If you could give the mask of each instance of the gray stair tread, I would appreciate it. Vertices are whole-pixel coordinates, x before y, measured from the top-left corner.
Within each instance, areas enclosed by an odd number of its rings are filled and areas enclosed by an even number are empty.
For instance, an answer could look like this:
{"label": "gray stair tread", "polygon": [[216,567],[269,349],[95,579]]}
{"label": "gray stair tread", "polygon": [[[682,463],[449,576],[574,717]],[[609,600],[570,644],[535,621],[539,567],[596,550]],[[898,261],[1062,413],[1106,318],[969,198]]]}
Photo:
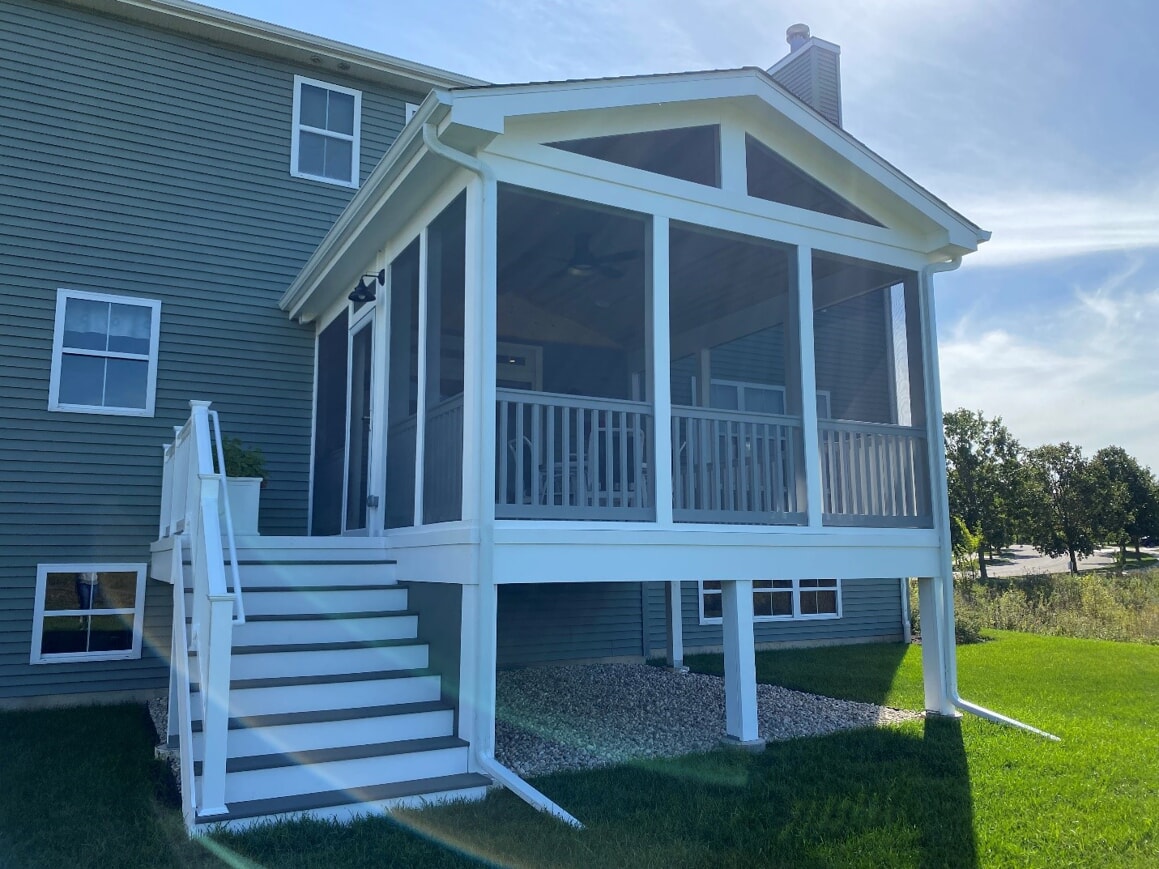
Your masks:
{"label": "gray stair tread", "polygon": [[490,786],[492,782],[488,777],[474,773],[463,773],[454,775],[373,786],[231,803],[227,815],[206,818],[202,823],[210,824],[270,815],[293,813],[430,794]]}
{"label": "gray stair tread", "polygon": [[[407,590],[401,583],[382,583],[351,585],[347,584],[304,585],[262,585],[246,586],[243,581],[243,593],[247,595],[255,593],[319,592],[338,591],[374,591]],[[194,590],[188,586],[183,590],[191,594]]]}
{"label": "gray stair tread", "polygon": [[[271,714],[229,719],[229,729],[236,730],[266,727],[353,720],[361,718],[385,717],[397,715],[453,710],[453,707],[440,701],[426,701],[374,706]],[[199,719],[192,722],[192,732],[201,732],[203,722]]]}
{"label": "gray stair tread", "polygon": [[263,558],[253,559],[238,559],[237,564],[241,566],[262,566],[266,565],[279,566],[362,566],[371,565],[392,566],[397,564],[397,560],[378,557],[371,557],[367,558],[339,559],[295,559],[291,558],[277,559],[267,559]]}
{"label": "gray stair tread", "polygon": [[264,615],[247,615],[246,622],[312,621],[331,620],[344,620],[372,618],[418,616],[418,612],[410,610],[381,610],[379,611],[364,611],[329,613],[274,614]]}
{"label": "gray stair tread", "polygon": [[[248,679],[231,679],[230,690],[308,685],[316,685],[362,681],[376,681],[386,679],[429,676],[440,675],[430,668],[404,669],[321,675],[272,677]],[[191,692],[199,691],[199,684],[191,683]]]}
{"label": "gray stair tread", "polygon": [[278,593],[291,592],[368,591],[405,590],[402,586],[396,583],[353,585],[293,585],[271,586],[254,586],[246,587],[243,582],[243,593],[247,595],[253,593]]}
{"label": "gray stair tread", "polygon": [[[418,646],[426,646],[426,643],[417,639],[356,640],[339,642],[265,645],[238,645],[231,650],[234,655],[329,651],[375,648]],[[192,658],[197,655],[197,650],[190,650],[189,653]]]}
{"label": "gray stair tread", "polygon": [[[461,748],[468,747],[468,742],[455,736],[439,736],[370,744],[272,754],[229,758],[226,765],[226,772],[231,773],[292,767],[298,767],[321,763],[351,760],[362,760],[403,754]],[[201,775],[202,763],[198,760],[194,764],[195,775]]]}

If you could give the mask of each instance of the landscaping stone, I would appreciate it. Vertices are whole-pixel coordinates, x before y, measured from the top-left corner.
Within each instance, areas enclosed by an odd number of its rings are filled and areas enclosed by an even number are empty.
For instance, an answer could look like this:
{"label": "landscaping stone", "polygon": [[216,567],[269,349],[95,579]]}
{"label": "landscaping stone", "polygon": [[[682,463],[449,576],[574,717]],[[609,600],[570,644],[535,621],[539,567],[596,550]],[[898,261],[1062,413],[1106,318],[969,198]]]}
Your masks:
{"label": "landscaping stone", "polygon": [[[725,735],[724,683],[720,677],[633,664],[590,664],[502,671],[498,675],[497,695],[496,758],[521,776],[534,776],[562,770],[593,768],[635,760],[709,751],[719,747]],[[770,742],[919,719],[922,713],[824,697],[770,685],[757,684],[759,735]]]}

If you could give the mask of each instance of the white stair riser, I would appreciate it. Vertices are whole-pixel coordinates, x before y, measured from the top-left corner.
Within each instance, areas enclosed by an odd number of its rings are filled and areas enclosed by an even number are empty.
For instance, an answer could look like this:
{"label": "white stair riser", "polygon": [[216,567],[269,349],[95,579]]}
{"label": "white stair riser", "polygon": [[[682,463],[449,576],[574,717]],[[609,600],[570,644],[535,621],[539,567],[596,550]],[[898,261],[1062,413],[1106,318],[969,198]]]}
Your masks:
{"label": "white stair riser", "polygon": [[364,564],[344,564],[275,563],[271,564],[248,564],[240,566],[239,572],[243,589],[267,586],[381,585],[395,583],[395,565],[374,563]]}
{"label": "white stair riser", "polygon": [[452,801],[477,801],[485,798],[488,788],[476,787],[411,796],[394,799],[359,803],[295,812],[255,817],[215,823],[213,818],[207,818],[196,826],[195,831],[200,832],[222,827],[235,832],[242,832],[255,826],[273,821],[299,819],[304,816],[315,819],[348,822],[370,815],[378,815],[399,808],[417,808]]}
{"label": "white stair riser", "polygon": [[227,773],[225,787],[225,803],[307,794],[325,791],[353,789],[467,772],[468,752],[466,746],[444,749],[266,769]]}
{"label": "white stair riser", "polygon": [[233,626],[233,647],[292,643],[326,643],[394,639],[415,639],[417,635],[417,616],[411,615],[371,617],[344,619],[321,618],[308,620],[253,622]]}
{"label": "white stair riser", "polygon": [[283,677],[348,674],[375,671],[422,669],[428,666],[428,648],[423,643],[413,645],[315,651],[290,651],[261,653],[233,654],[231,664],[231,678],[237,680]]}
{"label": "white stair riser", "polygon": [[[364,745],[404,740],[454,735],[454,715],[451,709],[366,718],[274,726],[230,731],[228,735],[227,757],[247,757],[358,745]],[[203,733],[193,733],[194,760],[203,761]]]}
{"label": "white stair riser", "polygon": [[[407,588],[396,587],[388,589],[321,591],[268,592],[251,590],[244,594],[244,605],[247,617],[254,615],[298,615],[365,612],[402,611],[407,608]],[[192,600],[192,594],[187,595],[187,612]]]}
{"label": "white stair riser", "polygon": [[[230,717],[237,717],[321,710],[341,709],[440,700],[441,681],[438,675],[422,675],[367,681],[354,681],[314,685],[297,685],[260,688],[230,689]],[[194,694],[192,700],[193,720],[201,720],[199,695]]]}

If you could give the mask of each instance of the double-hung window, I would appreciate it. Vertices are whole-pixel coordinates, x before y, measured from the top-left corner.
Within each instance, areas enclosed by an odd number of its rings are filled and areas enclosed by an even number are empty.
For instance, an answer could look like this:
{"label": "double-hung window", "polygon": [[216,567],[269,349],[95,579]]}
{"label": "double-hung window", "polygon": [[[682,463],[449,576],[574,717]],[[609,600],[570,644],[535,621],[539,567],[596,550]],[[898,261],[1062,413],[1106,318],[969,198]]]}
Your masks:
{"label": "double-hung window", "polygon": [[[755,621],[772,621],[781,620],[839,618],[841,614],[840,583],[836,578],[784,580],[779,579],[753,580],[753,604]],[[700,583],[700,623],[719,623],[722,618],[722,594],[720,581],[705,580]]]}
{"label": "double-hung window", "polygon": [[58,289],[48,408],[52,410],[122,415],[153,416],[161,301]]}
{"label": "double-hung window", "polygon": [[291,147],[291,175],[353,187],[359,184],[359,159],[361,92],[332,84],[295,76],[293,114],[293,135]]}

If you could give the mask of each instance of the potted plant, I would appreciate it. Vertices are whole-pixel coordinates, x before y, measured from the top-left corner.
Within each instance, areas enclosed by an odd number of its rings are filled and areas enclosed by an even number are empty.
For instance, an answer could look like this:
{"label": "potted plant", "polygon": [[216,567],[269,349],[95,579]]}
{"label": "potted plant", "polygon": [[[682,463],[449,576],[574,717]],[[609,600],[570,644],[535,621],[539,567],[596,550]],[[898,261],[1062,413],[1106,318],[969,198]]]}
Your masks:
{"label": "potted plant", "polygon": [[[222,442],[225,465],[226,483],[226,498],[228,498],[234,533],[241,535],[258,535],[258,521],[260,501],[260,491],[266,481],[265,457],[259,447],[246,448],[238,437],[225,437]],[[224,523],[224,507],[222,513]]]}

